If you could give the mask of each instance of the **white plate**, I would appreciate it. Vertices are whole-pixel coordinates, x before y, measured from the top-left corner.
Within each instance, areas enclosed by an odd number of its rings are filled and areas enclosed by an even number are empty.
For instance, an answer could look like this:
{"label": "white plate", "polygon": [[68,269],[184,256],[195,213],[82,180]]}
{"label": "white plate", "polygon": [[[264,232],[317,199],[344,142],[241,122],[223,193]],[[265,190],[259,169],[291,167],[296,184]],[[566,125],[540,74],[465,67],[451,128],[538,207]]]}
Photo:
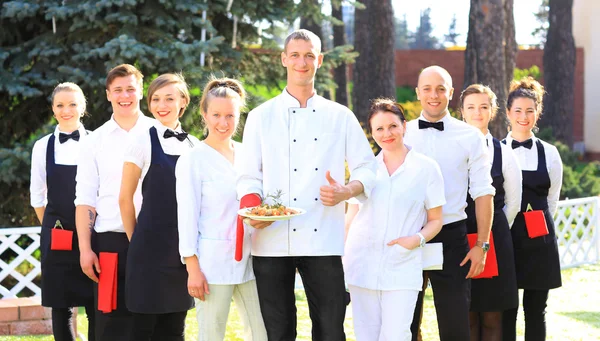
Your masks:
{"label": "white plate", "polygon": [[299,208],[291,207],[287,207],[296,211],[299,213],[293,215],[273,216],[258,216],[248,214],[253,207],[250,208],[243,208],[238,211],[238,215],[255,220],[260,221],[277,221],[288,220],[295,217],[305,214],[306,210]]}

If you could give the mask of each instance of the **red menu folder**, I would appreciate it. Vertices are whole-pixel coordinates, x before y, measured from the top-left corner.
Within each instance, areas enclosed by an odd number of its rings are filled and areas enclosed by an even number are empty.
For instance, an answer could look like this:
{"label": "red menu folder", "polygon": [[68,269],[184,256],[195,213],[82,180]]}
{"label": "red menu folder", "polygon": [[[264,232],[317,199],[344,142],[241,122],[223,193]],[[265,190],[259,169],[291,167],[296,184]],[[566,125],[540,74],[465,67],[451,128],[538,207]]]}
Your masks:
{"label": "red menu folder", "polygon": [[117,308],[117,279],[118,253],[103,252],[99,252],[99,262],[101,271],[99,275],[98,292],[98,310],[99,310],[105,313],[109,313]]}
{"label": "red menu folder", "polygon": [[[243,257],[244,234],[244,230],[243,217],[238,215],[237,224],[236,234],[235,257],[234,257],[237,262],[241,261]],[[248,207],[252,207],[260,205],[262,201],[257,194],[253,193],[254,194],[248,194],[242,197],[240,201],[240,209]]]}
{"label": "red menu folder", "polygon": [[[490,240],[489,238],[490,248],[487,253],[486,262],[484,269],[480,274],[474,277],[474,279],[486,278],[490,278],[498,276],[498,268],[496,252],[492,234],[490,234]],[[477,241],[477,233],[472,233],[467,235],[470,248],[474,247]]]}
{"label": "red menu folder", "polygon": [[51,231],[51,250],[72,251],[73,231],[67,230],[64,229],[60,221],[61,220],[56,220],[55,226]]}
{"label": "red menu folder", "polygon": [[530,204],[527,211],[523,213],[524,218],[527,231],[529,238],[534,238],[542,236],[549,234],[543,210],[531,210]]}

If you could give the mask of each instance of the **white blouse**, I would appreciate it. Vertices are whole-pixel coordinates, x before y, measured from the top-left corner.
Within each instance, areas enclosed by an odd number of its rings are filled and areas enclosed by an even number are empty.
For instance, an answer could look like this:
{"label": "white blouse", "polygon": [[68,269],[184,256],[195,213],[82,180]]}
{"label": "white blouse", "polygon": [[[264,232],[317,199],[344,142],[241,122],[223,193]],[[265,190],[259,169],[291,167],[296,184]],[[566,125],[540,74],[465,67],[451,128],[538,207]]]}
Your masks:
{"label": "white blouse", "polygon": [[[237,214],[239,207],[239,202],[236,197],[236,182],[237,174],[232,164],[221,154],[203,142],[179,158],[176,168],[176,189],[178,210],[179,251],[182,258],[196,255],[199,260],[200,267],[210,284],[239,284],[254,279],[250,254],[251,245],[250,240],[252,227],[245,225],[244,250],[242,261],[238,262],[234,260],[236,236]],[[239,162],[240,143],[234,142],[235,157],[234,164]]]}
{"label": "white blouse", "polygon": [[[517,214],[520,210],[522,195],[522,174],[516,155],[512,152],[512,148],[500,142],[502,159],[502,173],[504,181],[505,200],[504,198],[505,205],[503,210],[511,227]],[[493,166],[494,158],[494,149],[492,135],[488,132],[486,136],[485,136],[491,163]]]}
{"label": "white blouse", "polygon": [[57,124],[53,134],[49,134],[36,141],[32,150],[31,170],[30,191],[30,202],[32,207],[36,208],[45,207],[47,204],[46,154],[49,139],[51,135],[55,135],[54,148],[55,164],[66,165],[76,165],[79,153],[82,143],[86,138],[87,132],[82,123],[78,129],[80,136],[80,141],[70,139],[63,143],[59,143],[59,135],[61,132]]}
{"label": "white blouse", "polygon": [[343,259],[346,280],[347,284],[374,290],[422,290],[422,248],[409,250],[397,245],[387,246],[389,242],[400,237],[413,235],[420,231],[427,222],[427,210],[444,205],[446,201],[444,195],[444,181],[439,167],[435,161],[411,149],[407,155],[403,164],[390,176],[383,160],[383,152],[377,156],[378,169],[375,186],[369,198],[361,204],[359,210],[350,226],[345,246],[345,255]]}
{"label": "white blouse", "polygon": [[[140,181],[143,181],[150,167],[152,156],[152,149],[150,133],[147,130],[138,132],[132,136],[132,141],[126,149],[124,158],[124,162],[132,163],[139,167],[142,171]],[[168,128],[162,124],[156,119],[153,126],[156,128],[159,142],[165,154],[170,155],[181,155],[200,143],[198,139],[189,133],[185,141],[179,141],[176,137],[164,138],[163,135]],[[173,131],[179,133],[183,132],[181,124]]]}
{"label": "white blouse", "polygon": [[[551,184],[547,198],[549,208],[549,212],[553,215],[556,213],[557,205],[560,195],[560,190],[562,185],[563,171],[563,165],[560,156],[556,147],[540,139],[544,148],[547,170],[550,178]],[[538,162],[538,154],[536,144],[537,139],[534,135],[532,138],[533,145],[531,149],[520,147],[513,150],[517,158],[522,171],[533,171],[537,170]],[[511,133],[509,132],[506,138],[506,145],[512,149],[511,145],[513,140]]]}

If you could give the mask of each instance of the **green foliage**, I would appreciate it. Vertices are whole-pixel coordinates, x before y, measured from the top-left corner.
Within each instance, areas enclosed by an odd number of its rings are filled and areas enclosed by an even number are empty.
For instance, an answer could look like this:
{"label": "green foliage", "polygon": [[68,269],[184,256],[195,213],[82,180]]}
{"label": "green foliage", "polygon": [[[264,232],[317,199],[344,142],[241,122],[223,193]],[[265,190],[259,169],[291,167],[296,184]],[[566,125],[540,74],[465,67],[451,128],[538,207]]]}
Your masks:
{"label": "green foliage", "polygon": [[439,43],[437,38],[433,34],[433,26],[431,22],[431,8],[427,8],[421,12],[420,23],[416,31],[411,38],[411,41],[409,45],[411,49],[435,49],[439,48]]}
{"label": "green foliage", "polygon": [[541,139],[549,142],[557,147],[563,163],[563,182],[560,195],[561,199],[570,198],[572,199],[577,198],[588,197],[600,195],[600,162],[585,162],[581,161],[581,155],[570,150],[567,145],[554,139],[551,128],[546,128],[541,130],[537,136]]}
{"label": "green foliage", "polygon": [[540,70],[538,66],[534,65],[529,68],[528,68],[523,69],[515,68],[513,74],[513,79],[515,80],[519,80],[526,77],[530,76],[535,79],[539,81],[540,80],[542,75]]}
{"label": "green foliage", "polygon": [[414,88],[407,86],[396,87],[396,101],[402,103],[402,102],[411,101],[417,101],[417,98],[416,93]]}

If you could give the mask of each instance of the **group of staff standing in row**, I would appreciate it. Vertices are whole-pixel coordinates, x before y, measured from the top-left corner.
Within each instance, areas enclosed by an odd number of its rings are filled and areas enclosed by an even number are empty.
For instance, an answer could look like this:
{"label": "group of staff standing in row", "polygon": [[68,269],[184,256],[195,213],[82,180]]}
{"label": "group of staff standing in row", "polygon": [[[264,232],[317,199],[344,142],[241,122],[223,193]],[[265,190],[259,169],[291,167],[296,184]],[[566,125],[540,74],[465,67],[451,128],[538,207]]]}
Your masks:
{"label": "group of staff standing in row", "polygon": [[[438,65],[425,68],[420,74],[416,91],[423,110],[418,118],[406,123],[403,108],[391,99],[373,99],[368,115],[368,130],[382,151],[375,157],[361,126],[350,109],[315,94],[315,75],[323,60],[320,39],[310,31],[300,30],[288,35],[280,61],[287,71],[287,85],[281,94],[252,110],[246,120],[242,143],[233,141],[247,94],[238,79],[210,79],[201,95],[200,110],[207,135],[203,142],[183,130],[179,120],[190,103],[188,87],[180,74],[162,74],[150,84],[146,98],[154,120],[140,112],[144,76],[134,67],[125,63],[109,70],[105,92],[114,112],[109,120],[92,133],[81,124],[87,102],[80,88],[72,83],[58,84],[52,95],[52,109],[58,124],[54,132],[37,141],[32,151],[31,202],[42,225],[42,305],[52,308],[53,335],[57,341],[74,340],[72,307],[85,306],[89,324],[88,339],[92,341],[144,340],[183,341],[187,311],[196,306],[199,340],[223,341],[232,298],[240,313],[246,341],[288,341],[296,339],[295,272],[299,273],[303,281],[312,322],[312,341],[345,341],[344,322],[349,290],[352,301],[354,332],[358,341],[418,340],[425,282],[431,281],[441,340],[515,340],[519,289],[524,289],[525,341],[546,339],[545,312],[549,289],[561,286],[558,250],[553,220],[562,181],[562,163],[555,147],[535,137],[533,131],[542,112],[543,87],[531,78],[512,83],[506,107],[511,130],[502,142],[490,136],[488,125],[499,106],[491,88],[475,83],[460,94],[461,121],[449,115],[448,104],[454,93],[450,74]],[[280,190],[282,204],[307,210],[305,214],[283,221],[241,220],[237,209],[260,204],[263,197]],[[443,269],[423,271],[423,252],[429,242],[443,244]],[[541,212],[546,224],[542,235],[533,238],[524,214],[529,210]],[[497,277],[473,279],[483,271],[491,240],[496,254]],[[243,237],[241,261],[234,260],[235,242]],[[468,244],[467,233],[476,233],[474,246]],[[344,185],[346,163],[351,176]]]}

